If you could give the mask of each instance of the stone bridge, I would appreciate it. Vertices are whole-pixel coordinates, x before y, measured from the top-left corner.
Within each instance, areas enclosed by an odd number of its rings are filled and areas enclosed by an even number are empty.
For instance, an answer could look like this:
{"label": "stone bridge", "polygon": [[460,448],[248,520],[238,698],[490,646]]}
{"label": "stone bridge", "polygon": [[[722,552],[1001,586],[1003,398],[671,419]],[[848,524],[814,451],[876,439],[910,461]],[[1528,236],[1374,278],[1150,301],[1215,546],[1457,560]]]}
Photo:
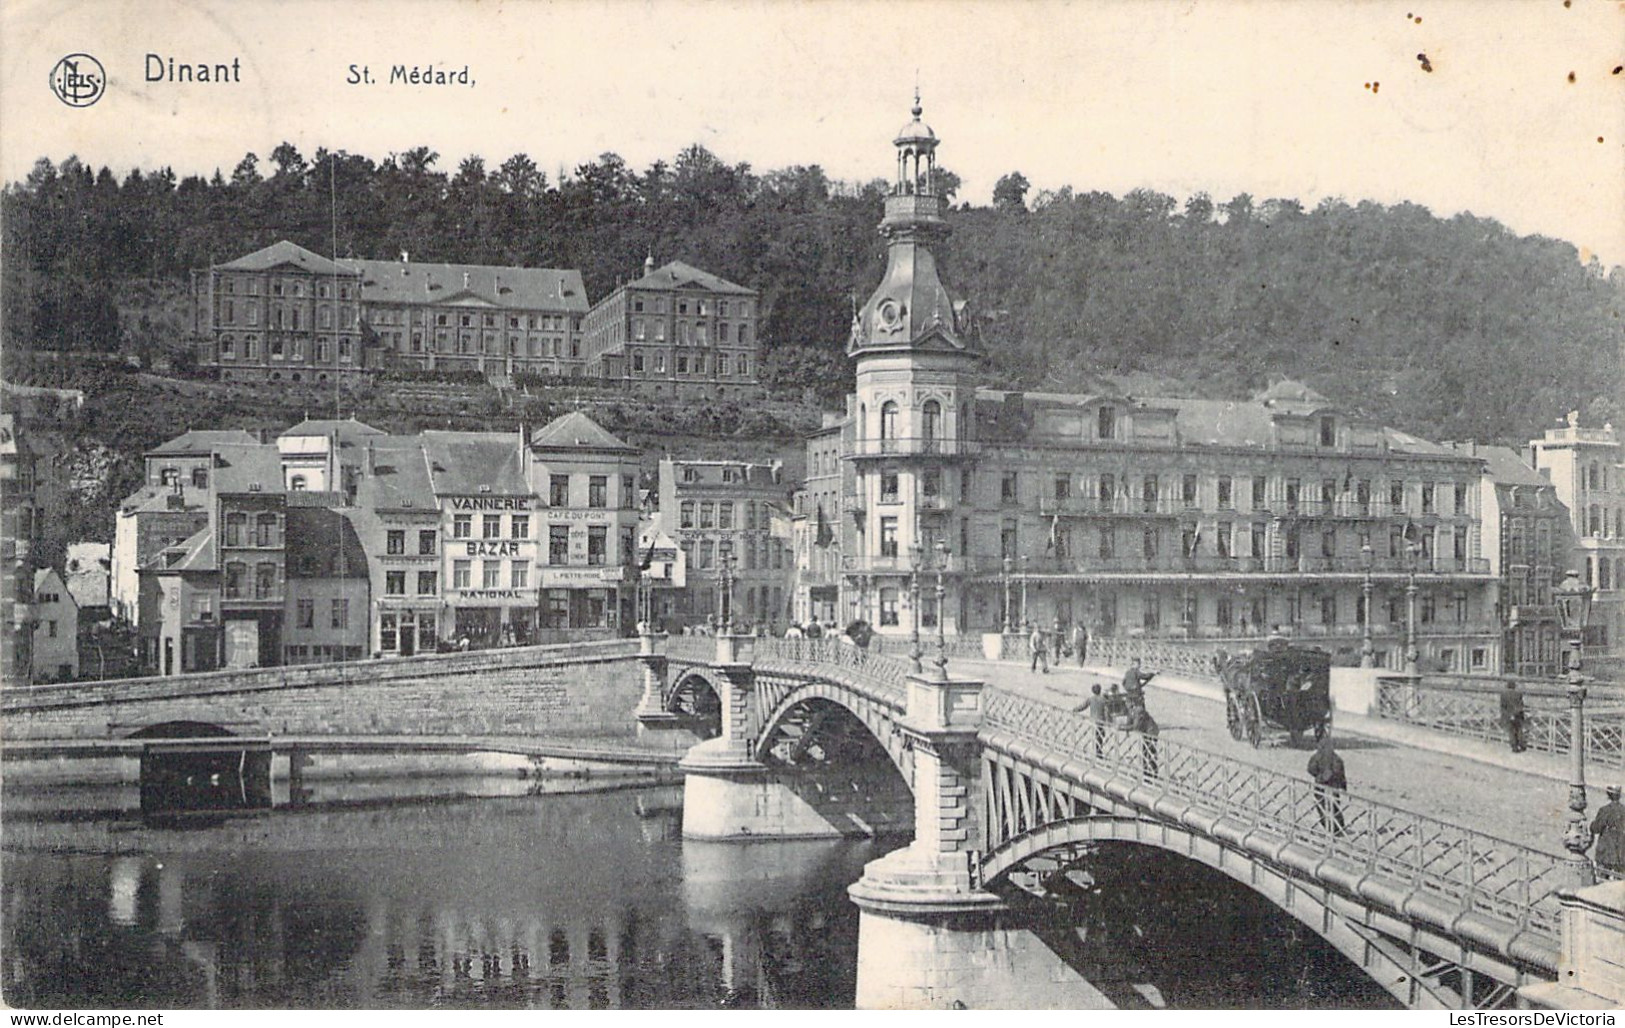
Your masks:
{"label": "stone bridge", "polygon": [[132,756],[170,726],[207,726],[241,736],[270,736],[278,753],[448,753],[493,752],[651,764],[674,763],[673,751],[652,751],[650,743],[670,737],[669,747],[693,742],[676,732],[640,740],[633,714],[650,689],[636,639],[509,649],[350,663],[249,669],[180,676],[0,689],[0,756],[12,760]]}
{"label": "stone bridge", "polygon": [[[663,685],[664,716],[715,709],[718,734],[687,753],[684,833],[691,838],[737,838],[869,832],[904,823],[912,805],[913,843],[870,865],[850,892],[861,911],[858,1002],[861,1007],[1024,1006],[1088,1005],[1098,996],[1011,912],[1005,898],[1014,884],[1036,892],[1078,864],[1092,847],[1112,843],[1161,848],[1208,866],[1253,889],[1336,947],[1403,1003],[1416,1009],[1518,1006],[1555,989],[1565,1006],[1620,992],[1618,949],[1599,972],[1569,937],[1593,921],[1619,940],[1625,881],[1573,893],[1584,879],[1569,858],[1352,794],[1339,796],[1335,812],[1309,781],[1230,756],[1093,723],[1085,716],[987,683],[830,640],[671,638],[650,665]],[[1600,890],[1612,897],[1599,908],[1590,895]],[[843,777],[838,767],[868,770]]]}

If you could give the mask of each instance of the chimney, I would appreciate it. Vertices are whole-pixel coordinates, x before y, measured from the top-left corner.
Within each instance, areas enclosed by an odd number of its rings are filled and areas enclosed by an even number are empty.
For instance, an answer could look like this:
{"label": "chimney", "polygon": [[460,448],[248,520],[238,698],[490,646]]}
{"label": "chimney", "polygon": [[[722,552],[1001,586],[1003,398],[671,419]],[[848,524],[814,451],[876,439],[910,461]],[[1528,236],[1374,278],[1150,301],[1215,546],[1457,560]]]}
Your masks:
{"label": "chimney", "polygon": [[467,289],[469,287],[470,279],[470,274],[466,269],[463,273],[463,288]]}
{"label": "chimney", "polygon": [[166,496],[166,509],[172,511],[184,509],[185,504],[183,495],[178,490]]}

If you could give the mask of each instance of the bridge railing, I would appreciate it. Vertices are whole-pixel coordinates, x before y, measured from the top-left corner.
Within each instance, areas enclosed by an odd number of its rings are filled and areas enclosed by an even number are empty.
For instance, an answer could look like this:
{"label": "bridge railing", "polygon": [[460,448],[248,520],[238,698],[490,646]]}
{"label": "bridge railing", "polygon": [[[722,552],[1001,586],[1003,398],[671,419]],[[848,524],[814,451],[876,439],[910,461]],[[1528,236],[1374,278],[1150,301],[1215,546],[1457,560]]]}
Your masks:
{"label": "bridge railing", "polygon": [[1001,691],[988,692],[984,726],[1026,738],[1053,752],[1055,766],[1073,761],[1105,770],[1114,780],[1127,779],[1139,792],[1136,804],[1165,811],[1164,798],[1174,800],[1183,820],[1195,812],[1233,824],[1239,837],[1265,832],[1327,859],[1363,869],[1365,877],[1380,877],[1398,883],[1398,896],[1425,894],[1554,940],[1558,930],[1558,905],[1554,891],[1567,883],[1564,858],[1354,794],[1324,794],[1310,781],[1161,739],[1148,745],[1144,736],[1097,724],[1085,716]]}
{"label": "bridge railing", "polygon": [[911,660],[862,648],[835,638],[826,637],[818,639],[756,639],[754,649],[757,658],[848,669],[901,696],[906,689],[906,679],[913,671]]}
{"label": "bridge railing", "polygon": [[716,652],[716,641],[714,637],[702,636],[670,635],[661,644],[662,651],[668,657],[704,663],[709,663],[715,660]]}
{"label": "bridge railing", "polygon": [[[1379,679],[1376,710],[1380,718],[1419,725],[1443,733],[1489,741],[1500,741],[1506,738],[1506,729],[1501,725],[1497,690],[1490,688],[1465,689],[1414,683],[1401,679]],[[1530,695],[1525,698],[1524,741],[1530,748],[1555,754],[1569,754],[1573,736],[1568,705],[1562,697]],[[1607,768],[1625,768],[1625,712],[1612,697],[1603,700],[1599,708],[1588,702],[1585,721],[1585,754],[1590,762]]]}
{"label": "bridge railing", "polygon": [[1154,640],[1109,637],[1091,639],[1088,645],[1088,659],[1091,664],[1114,666],[1125,666],[1138,659],[1143,668],[1150,671],[1166,671],[1194,677],[1216,678],[1213,663],[1214,651],[1183,643]]}

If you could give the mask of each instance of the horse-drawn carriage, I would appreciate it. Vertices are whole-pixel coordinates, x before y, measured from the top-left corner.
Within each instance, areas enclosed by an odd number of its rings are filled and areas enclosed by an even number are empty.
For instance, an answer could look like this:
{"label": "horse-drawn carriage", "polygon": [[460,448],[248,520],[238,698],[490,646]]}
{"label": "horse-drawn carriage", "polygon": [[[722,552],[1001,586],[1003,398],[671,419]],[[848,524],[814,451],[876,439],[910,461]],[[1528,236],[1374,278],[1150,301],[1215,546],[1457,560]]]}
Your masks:
{"label": "horse-drawn carriage", "polygon": [[1233,738],[1250,742],[1256,749],[1269,731],[1285,731],[1296,746],[1305,731],[1312,731],[1317,738],[1331,725],[1332,707],[1329,690],[1330,654],[1315,648],[1289,646],[1279,639],[1247,655],[1220,654],[1214,659],[1225,693],[1227,726]]}

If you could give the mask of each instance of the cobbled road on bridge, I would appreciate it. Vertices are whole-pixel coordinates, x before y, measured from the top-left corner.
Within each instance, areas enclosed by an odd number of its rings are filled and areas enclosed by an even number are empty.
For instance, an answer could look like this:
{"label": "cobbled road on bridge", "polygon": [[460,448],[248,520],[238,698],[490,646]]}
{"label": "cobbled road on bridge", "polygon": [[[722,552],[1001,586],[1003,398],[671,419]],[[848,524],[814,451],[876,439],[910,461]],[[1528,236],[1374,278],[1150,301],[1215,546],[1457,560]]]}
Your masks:
{"label": "cobbled road on bridge", "polygon": [[[1563,853],[1561,841],[1567,817],[1567,787],[1562,781],[1534,772],[1526,773],[1485,763],[1460,754],[1485,745],[1438,735],[1439,750],[1419,748],[1390,738],[1387,723],[1337,715],[1334,736],[1345,764],[1352,793],[1549,852]],[[1290,748],[1283,732],[1277,745],[1268,740],[1258,749],[1229,737],[1222,701],[1159,688],[1154,678],[1147,691],[1148,707],[1160,726],[1161,737],[1307,779],[1306,766],[1312,750],[1308,736],[1298,749]],[[949,672],[958,675],[972,675],[1035,700],[1070,709],[1084,703],[1095,680],[1108,689],[1111,678],[1072,667],[1058,667],[1049,674],[1031,673],[1025,663],[954,661]],[[1612,780],[1591,776],[1588,817],[1604,802],[1602,786]],[[1516,758],[1544,766],[1556,758],[1531,752]]]}

